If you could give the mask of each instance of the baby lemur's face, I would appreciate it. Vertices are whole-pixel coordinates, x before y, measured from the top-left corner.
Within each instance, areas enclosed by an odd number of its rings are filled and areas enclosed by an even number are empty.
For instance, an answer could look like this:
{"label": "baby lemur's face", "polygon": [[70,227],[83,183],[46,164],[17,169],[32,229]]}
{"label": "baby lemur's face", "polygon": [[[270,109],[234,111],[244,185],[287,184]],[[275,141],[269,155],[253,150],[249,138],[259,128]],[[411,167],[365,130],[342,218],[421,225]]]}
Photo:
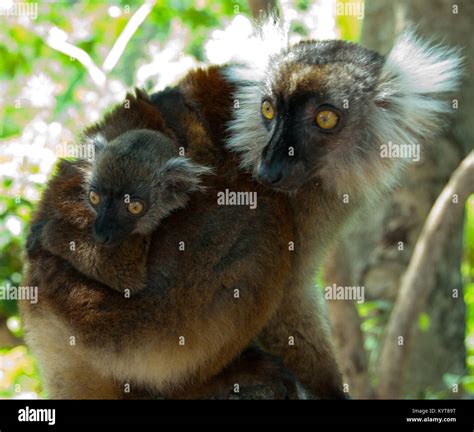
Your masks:
{"label": "baby lemur's face", "polygon": [[131,234],[147,235],[154,231],[162,219],[175,209],[184,206],[188,198],[188,193],[199,188],[199,175],[205,173],[207,169],[192,163],[187,158],[177,157],[176,145],[167,137],[159,132],[148,130],[135,130],[126,133],[108,143],[101,137],[96,137],[94,141],[96,145],[96,158],[93,165],[91,175],[86,185],[89,202],[96,214],[93,231],[96,240],[105,245],[114,245],[124,240]]}

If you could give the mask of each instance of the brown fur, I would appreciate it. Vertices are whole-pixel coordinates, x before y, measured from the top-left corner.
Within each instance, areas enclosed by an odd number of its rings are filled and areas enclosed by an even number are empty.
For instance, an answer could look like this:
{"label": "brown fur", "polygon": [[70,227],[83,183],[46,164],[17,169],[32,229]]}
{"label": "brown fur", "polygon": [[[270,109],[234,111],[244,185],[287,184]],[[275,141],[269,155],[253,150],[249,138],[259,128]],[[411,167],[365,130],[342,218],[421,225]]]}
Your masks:
{"label": "brown fur", "polygon": [[[296,193],[284,196],[286,204],[292,209],[291,220],[280,221],[284,224],[292,224],[294,228],[291,240],[295,246],[290,274],[285,286],[284,298],[275,314],[258,338],[260,345],[270,352],[283,359],[284,364],[316,395],[323,398],[345,398],[342,388],[341,376],[336,361],[323,299],[314,284],[315,272],[329,245],[335,238],[339,230],[357,210],[359,206],[352,203],[343,203],[342,198],[334,195],[333,190],[326,190],[319,184],[313,182],[307,184]],[[187,97],[197,102],[208,124],[212,124],[215,117],[227,123],[229,118],[221,115],[228,112],[215,102],[224,100],[227,105],[233,105],[232,92],[227,88],[223,88],[222,81],[218,79],[206,80],[206,75],[198,74],[202,81],[194,87],[185,87],[188,92]],[[235,157],[229,155],[222,165],[222,172],[226,172],[228,164],[236,164]],[[296,345],[289,346],[288,341],[292,335]],[[211,68],[211,74],[219,73],[216,68]],[[218,135],[221,140],[226,135]],[[224,95],[229,95],[226,100]]]}
{"label": "brown fur", "polygon": [[[59,366],[54,364],[48,371],[48,358],[55,357],[67,340],[54,338],[42,333],[45,317],[63,324],[64,335],[75,335],[77,359],[65,359],[64,379],[69,380],[77,366],[85,362],[104,379],[109,380],[102,393],[97,387],[95,397],[116,397],[109,390],[115,383],[132,382],[132,388],[149,388],[151,396],[159,392],[169,397],[186,397],[207,394],[206,390],[220,393],[232,381],[219,374],[228,367],[241,372],[253,363],[245,359],[229,366],[242,350],[265,329],[261,339],[262,343],[283,357],[286,366],[295,372],[310,390],[322,397],[342,397],[340,378],[323,316],[318,315],[315,303],[308,303],[307,288],[313,276],[314,263],[309,261],[317,248],[325,244],[325,233],[314,229],[313,199],[299,203],[310,208],[297,208],[295,203],[308,196],[292,198],[259,185],[239,169],[238,158],[223,148],[224,126],[232,106],[232,89],[227,85],[216,68],[191,73],[179,87],[182,108],[171,113],[158,101],[154,102],[159,112],[144,99],[139,98],[131,111],[120,108],[108,116],[104,122],[86,131],[88,135],[101,132],[109,139],[114,139],[115,127],[122,131],[122,119],[128,129],[150,126],[169,134],[172,122],[179,125],[172,133],[180,143],[186,142],[187,156],[200,163],[216,167],[216,176],[206,176],[207,193],[191,196],[190,205],[170,216],[151,237],[148,253],[143,255],[145,242],[126,242],[126,253],[115,250],[115,259],[94,246],[88,227],[88,216],[81,207],[81,176],[67,171],[72,167],[61,166],[57,177],[50,182],[33,221],[45,221],[46,242],[33,244],[25,284],[39,286],[40,299],[37,305],[23,305],[22,309],[29,342],[38,354],[46,374],[47,384],[53,397],[67,397],[52,377]],[[259,204],[255,210],[237,206],[218,206],[216,193],[227,188],[234,191],[257,191]],[[320,217],[330,220],[332,210],[322,198],[317,198]],[[77,387],[69,393],[69,397],[89,397],[92,391],[86,386],[83,395]],[[242,374],[252,385],[267,369],[262,367],[262,374]],[[51,206],[59,212],[62,220],[51,219]],[[136,293],[129,298],[119,293],[128,287]],[[289,336],[295,336],[296,346],[285,346]],[[67,246],[74,240],[81,246],[73,252]],[[297,248],[295,252],[289,250],[289,241],[294,241]],[[177,249],[182,240],[186,246],[184,252]],[[185,346],[178,344],[180,336],[185,336]],[[146,268],[138,256],[147,256]],[[234,289],[240,290],[240,298],[234,298]],[[147,283],[142,286],[141,278],[146,273]],[[321,230],[329,229],[321,219]],[[276,368],[284,376],[284,369]]]}
{"label": "brown fur", "polygon": [[110,113],[106,114],[101,122],[88,128],[84,132],[84,136],[91,136],[95,135],[100,131],[107,141],[111,141],[124,133],[134,129],[147,129],[163,131],[172,136],[172,131],[166,127],[165,123],[159,112],[153,107],[147,94],[137,88],[134,94],[127,94],[123,103],[119,105]]}

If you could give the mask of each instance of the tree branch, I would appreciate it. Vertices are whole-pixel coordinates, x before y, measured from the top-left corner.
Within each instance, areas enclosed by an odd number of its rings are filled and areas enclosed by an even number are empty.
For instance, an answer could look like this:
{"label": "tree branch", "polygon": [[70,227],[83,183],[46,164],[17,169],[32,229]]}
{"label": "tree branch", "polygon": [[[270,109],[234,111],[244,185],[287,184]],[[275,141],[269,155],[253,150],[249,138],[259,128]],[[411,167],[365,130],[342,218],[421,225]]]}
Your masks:
{"label": "tree branch", "polygon": [[82,49],[75,46],[67,41],[68,35],[63,31],[56,27],[50,27],[36,26],[30,21],[26,21],[19,23],[24,27],[41,37],[47,45],[56,50],[65,54],[71,58],[79,61],[84,67],[97,87],[103,88],[107,81],[107,77],[106,73],[110,72],[118,62],[131,38],[152,10],[156,0],[145,0],[143,5],[134,13],[121,33],[107,56],[101,69],[97,66],[87,52]]}
{"label": "tree branch", "polygon": [[474,151],[471,152],[454,172],[451,178],[436,201],[430,212],[417,242],[409,265],[401,281],[401,285],[395,305],[390,317],[380,355],[378,368],[379,384],[377,391],[377,398],[400,398],[402,390],[404,366],[408,356],[410,343],[415,325],[426,301],[435,283],[435,273],[433,269],[439,260],[446,240],[453,229],[464,216],[464,205],[470,194],[474,192]]}
{"label": "tree branch", "polygon": [[86,69],[94,83],[99,87],[103,87],[106,82],[106,76],[100,68],[96,66],[94,62],[87,52],[67,42],[67,34],[55,27],[53,27],[48,32],[45,41],[50,47],[67,55],[72,58],[77,59]]}
{"label": "tree branch", "polygon": [[156,0],[145,0],[144,4],[137,10],[127,23],[125,27],[114,44],[111,50],[104,61],[102,69],[106,72],[110,72],[116,65],[123,53],[128,43],[139,27],[148,16],[156,2]]}

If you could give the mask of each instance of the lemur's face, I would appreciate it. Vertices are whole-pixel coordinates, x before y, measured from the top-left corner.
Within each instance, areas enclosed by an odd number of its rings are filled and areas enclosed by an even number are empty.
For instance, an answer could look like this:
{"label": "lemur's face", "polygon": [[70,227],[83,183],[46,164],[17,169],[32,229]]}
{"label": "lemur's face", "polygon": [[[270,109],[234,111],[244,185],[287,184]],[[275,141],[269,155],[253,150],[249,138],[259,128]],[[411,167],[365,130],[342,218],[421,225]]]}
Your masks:
{"label": "lemur's face", "polygon": [[209,173],[209,169],[194,163],[185,157],[177,157],[177,148],[174,142],[160,132],[148,130],[132,130],[120,136],[109,143],[102,137],[95,139],[96,149],[96,158],[86,185],[89,202],[96,214],[93,230],[94,237],[100,243],[106,245],[114,245],[122,241],[132,234],[148,235],[154,231],[162,220],[174,210],[185,205],[188,200],[188,194],[193,191],[200,190],[200,176]]}
{"label": "lemur's face", "polygon": [[164,165],[174,156],[175,148],[168,138],[158,132],[143,130],[139,130],[126,133],[107,144],[103,139],[102,146],[98,148],[91,175],[87,187],[88,199],[96,214],[93,231],[96,240],[100,243],[106,245],[115,245],[134,233],[148,233],[154,229],[156,218],[167,211],[166,204],[158,192],[160,178],[159,174]]}
{"label": "lemur's face", "polygon": [[336,41],[298,45],[271,63],[273,71],[260,105],[260,119],[267,133],[266,143],[262,150],[257,169],[257,179],[264,184],[286,191],[296,190],[310,180],[323,181],[328,160],[337,160],[344,161],[345,156],[358,148],[363,148],[369,144],[366,136],[372,114],[377,76],[382,64],[381,59],[378,55],[362,48],[354,49],[353,45]]}
{"label": "lemur's face", "polygon": [[251,120],[250,113],[245,111],[247,122],[253,122],[248,130],[259,134],[252,149],[253,170],[258,181],[275,188],[286,191],[294,191],[310,180],[324,181],[325,168],[330,160],[344,161],[346,155],[367,144],[365,138],[372,113],[378,74],[383,64],[383,57],[369,50],[341,41],[324,41],[299,44],[274,57],[269,63],[265,78],[253,98],[260,98],[255,103]]}
{"label": "lemur's face", "polygon": [[448,104],[438,98],[437,94],[454,90],[458,82],[461,60],[456,51],[429,45],[420,41],[411,32],[401,35],[387,57],[354,44],[338,40],[304,42],[269,55],[254,71],[252,62],[229,67],[228,77],[237,87],[235,98],[238,102],[230,128],[229,148],[240,153],[243,166],[254,174],[258,181],[279,190],[293,193],[312,181],[339,194],[357,194],[362,190],[373,189],[376,184],[393,177],[389,170],[399,165],[391,164],[381,150],[388,145],[417,146],[418,140],[438,128],[441,114],[451,109]]}
{"label": "lemur's face", "polygon": [[96,214],[93,230],[96,241],[105,245],[113,245],[123,240],[135,231],[149,210],[151,197],[148,185],[149,185],[152,177],[146,167],[135,164],[130,160],[120,159],[112,151],[105,150],[99,155],[95,164],[88,194],[89,201]]}

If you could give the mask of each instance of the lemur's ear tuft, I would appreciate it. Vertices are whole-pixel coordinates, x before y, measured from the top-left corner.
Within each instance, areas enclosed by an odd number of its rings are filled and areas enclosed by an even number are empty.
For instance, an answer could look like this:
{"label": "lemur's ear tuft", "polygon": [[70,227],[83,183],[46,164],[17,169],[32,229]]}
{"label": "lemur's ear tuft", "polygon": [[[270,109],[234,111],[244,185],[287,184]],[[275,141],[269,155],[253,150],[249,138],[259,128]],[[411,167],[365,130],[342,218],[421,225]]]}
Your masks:
{"label": "lemur's ear tuft", "polygon": [[86,139],[86,143],[93,146],[95,154],[97,154],[101,152],[108,144],[108,143],[105,137],[100,133],[99,133],[92,136],[88,136]]}
{"label": "lemur's ear tuft", "polygon": [[272,57],[280,53],[289,47],[289,23],[275,13],[264,14],[261,19],[253,23],[253,30],[250,35],[244,32],[242,37],[237,36],[237,40],[233,42],[239,49],[234,52],[230,62],[231,66],[227,68],[227,76],[232,82],[244,84],[248,82],[259,81],[263,80],[265,75],[268,71],[269,63]]}
{"label": "lemur's ear tuft", "polygon": [[211,168],[193,162],[189,159],[185,157],[177,157],[168,160],[162,169],[159,176],[160,192],[165,199],[172,200],[180,195],[187,194],[199,190],[203,190],[204,188],[201,184],[201,176],[213,173]]}
{"label": "lemur's ear tuft", "polygon": [[410,29],[401,34],[397,39],[387,59],[385,66],[385,71],[398,73],[405,86],[407,91],[411,90],[419,94],[427,94],[456,91],[459,86],[460,76],[463,60],[459,49],[435,43],[419,38],[414,31]]}
{"label": "lemur's ear tuft", "polygon": [[151,101],[150,97],[146,91],[137,87],[134,90],[136,99],[140,99],[149,102]]}
{"label": "lemur's ear tuft", "polygon": [[401,34],[388,56],[380,74],[375,101],[375,111],[380,137],[385,141],[391,141],[407,144],[414,144],[419,137],[428,136],[436,132],[443,123],[445,113],[453,111],[445,94],[459,90],[463,59],[458,49],[436,44],[421,40],[411,29]]}
{"label": "lemur's ear tuft", "polygon": [[463,61],[458,49],[444,46],[440,44],[433,44],[416,36],[411,29],[401,34],[396,41],[386,60],[379,80],[376,104],[384,107],[397,106],[407,111],[413,112],[420,109],[420,115],[425,117],[449,110],[449,107],[440,100],[440,93],[452,92],[459,89]]}

